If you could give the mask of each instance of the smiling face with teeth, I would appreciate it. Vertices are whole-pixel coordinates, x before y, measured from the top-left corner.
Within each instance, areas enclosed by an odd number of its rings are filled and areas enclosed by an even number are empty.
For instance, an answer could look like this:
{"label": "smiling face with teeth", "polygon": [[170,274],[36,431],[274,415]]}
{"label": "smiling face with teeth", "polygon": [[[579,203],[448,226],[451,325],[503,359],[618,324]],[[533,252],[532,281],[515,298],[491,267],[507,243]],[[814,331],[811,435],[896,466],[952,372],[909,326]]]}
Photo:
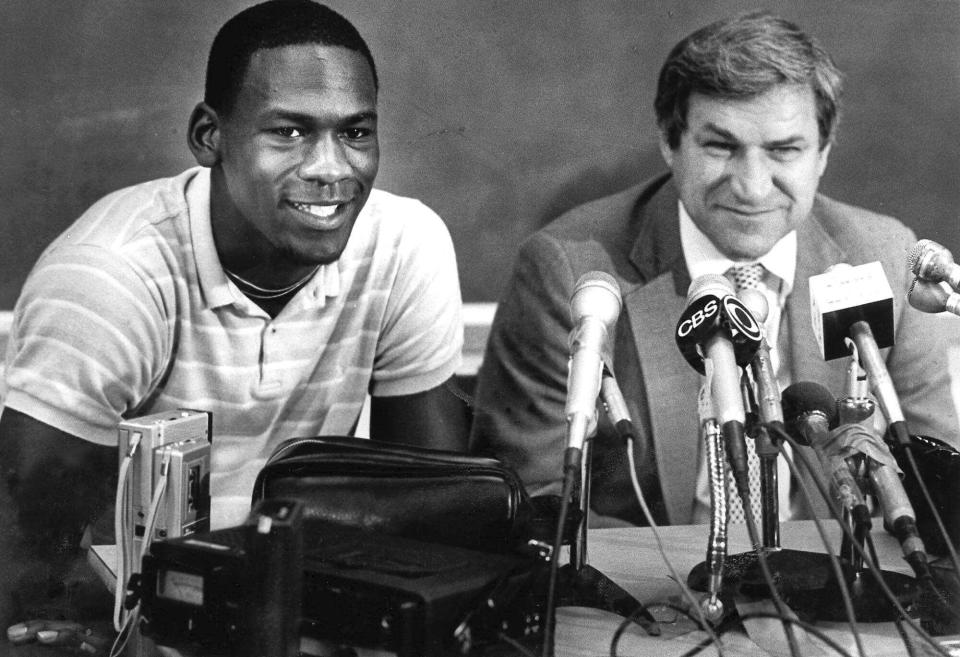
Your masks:
{"label": "smiling face with teeth", "polygon": [[230,270],[255,276],[253,281],[267,285],[282,285],[315,265],[335,261],[343,251],[359,213],[369,196],[379,165],[376,106],[377,91],[371,67],[360,53],[338,46],[305,44],[257,50],[251,58],[232,109],[221,115],[201,102],[190,123],[200,148],[193,148],[199,162],[211,168],[211,217],[216,245],[222,263]]}

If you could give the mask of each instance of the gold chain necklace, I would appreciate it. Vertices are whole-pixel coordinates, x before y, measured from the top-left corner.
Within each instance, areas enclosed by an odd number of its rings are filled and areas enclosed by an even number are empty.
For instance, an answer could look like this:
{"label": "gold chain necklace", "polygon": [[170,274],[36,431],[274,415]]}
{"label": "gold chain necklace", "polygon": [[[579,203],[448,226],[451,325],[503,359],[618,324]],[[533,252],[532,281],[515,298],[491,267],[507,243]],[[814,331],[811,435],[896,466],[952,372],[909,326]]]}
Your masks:
{"label": "gold chain necklace", "polygon": [[308,272],[304,277],[285,287],[276,289],[263,288],[224,268],[224,271],[230,279],[234,281],[245,295],[252,298],[264,300],[273,299],[294,293],[296,291],[307,283],[319,269],[321,265],[318,265]]}

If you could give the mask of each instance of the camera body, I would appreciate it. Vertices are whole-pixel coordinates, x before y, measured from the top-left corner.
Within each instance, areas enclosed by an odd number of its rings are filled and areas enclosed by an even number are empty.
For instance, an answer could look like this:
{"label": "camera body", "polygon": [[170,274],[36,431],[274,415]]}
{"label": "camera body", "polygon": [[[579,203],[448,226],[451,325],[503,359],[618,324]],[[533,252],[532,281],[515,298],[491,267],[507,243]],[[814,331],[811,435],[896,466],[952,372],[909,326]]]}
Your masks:
{"label": "camera body", "polygon": [[154,543],[143,560],[141,596],[143,613],[141,631],[157,643],[205,655],[255,655],[259,657],[285,657],[299,653],[303,571],[302,503],[294,501],[271,499],[260,502],[243,525]]}

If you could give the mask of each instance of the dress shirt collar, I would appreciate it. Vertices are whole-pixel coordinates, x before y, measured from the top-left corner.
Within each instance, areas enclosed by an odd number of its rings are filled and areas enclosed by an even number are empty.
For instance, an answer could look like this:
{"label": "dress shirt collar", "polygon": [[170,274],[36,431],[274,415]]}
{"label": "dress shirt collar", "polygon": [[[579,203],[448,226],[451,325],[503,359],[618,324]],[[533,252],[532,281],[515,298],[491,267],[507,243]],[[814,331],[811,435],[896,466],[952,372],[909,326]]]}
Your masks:
{"label": "dress shirt collar", "polygon": [[[692,280],[706,274],[715,274],[724,275],[729,268],[737,264],[750,264],[732,260],[719,251],[709,238],[696,226],[684,207],[682,202],[678,202],[681,243],[687,267]],[[780,280],[779,296],[784,297],[789,294],[793,287],[797,263],[797,232],[793,230],[779,240],[767,253],[756,260]]]}

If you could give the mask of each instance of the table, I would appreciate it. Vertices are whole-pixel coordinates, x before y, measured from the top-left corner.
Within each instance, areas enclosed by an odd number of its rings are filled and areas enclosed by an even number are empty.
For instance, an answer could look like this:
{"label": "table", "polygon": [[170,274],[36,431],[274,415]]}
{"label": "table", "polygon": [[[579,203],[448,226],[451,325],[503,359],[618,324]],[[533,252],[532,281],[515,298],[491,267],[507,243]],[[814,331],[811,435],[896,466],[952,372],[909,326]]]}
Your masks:
{"label": "table", "polygon": [[[679,588],[671,579],[652,530],[647,527],[590,530],[587,548],[587,561],[645,604],[679,597]],[[610,640],[623,619],[614,614],[584,607],[562,607],[558,610],[555,651],[556,657],[593,657],[610,654]],[[629,627],[619,642],[618,656],[681,656],[705,638],[706,634],[691,630],[691,623],[662,623],[663,636],[650,638],[638,625]],[[685,578],[691,569],[704,559],[708,529],[706,525],[660,527],[666,555],[681,577]],[[742,633],[724,634],[724,654],[735,657],[777,654],[790,655],[779,622],[749,622],[750,637]],[[870,657],[900,656],[907,653],[892,623],[860,624],[861,636]],[[781,523],[781,545],[786,549],[825,551],[812,520]],[[897,540],[876,527],[873,533],[881,568],[909,575],[909,568],[902,558]],[[114,586],[112,567],[115,551],[113,546],[94,546],[90,552],[90,562],[110,588]],[[821,625],[824,631],[854,655],[857,650],[845,623]],[[744,524],[731,527],[728,553],[749,551],[750,545]],[[840,543],[841,529],[834,522],[826,524],[835,554]],[[821,650],[815,643],[804,643],[805,655],[836,655],[834,651]],[[698,654],[719,655],[717,649],[711,646]],[[358,651],[360,656],[384,654],[378,651]]]}
{"label": "table", "polygon": [[[661,556],[652,530],[648,528],[590,530],[587,549],[588,562],[645,604],[679,597],[679,587],[673,582]],[[558,657],[593,657],[610,654],[610,640],[623,619],[613,614],[591,608],[559,608],[555,652]],[[682,623],[662,625],[663,637],[651,637],[634,624],[622,636],[618,646],[617,655],[669,657],[683,654],[708,636],[704,633],[687,631],[693,625],[684,619]],[[708,531],[705,525],[660,527],[666,555],[683,579],[696,564],[704,560]],[[765,650],[743,633],[723,635],[724,654],[738,656],[790,654],[778,622],[747,621],[753,638],[764,644]],[[870,657],[897,656],[905,655],[906,651],[893,623],[859,624],[862,640]],[[823,544],[812,520],[781,523],[781,545],[788,549],[824,552]],[[912,572],[903,559],[896,538],[875,527],[873,536],[882,569],[907,574]],[[854,655],[856,648],[846,623],[830,623],[817,626]],[[737,525],[730,528],[729,554],[748,551],[750,547],[745,525]],[[834,521],[826,524],[835,554],[843,532]],[[835,651],[818,649],[816,645],[807,645],[805,655],[837,655]],[[718,655],[717,649],[711,646],[698,654]]]}

